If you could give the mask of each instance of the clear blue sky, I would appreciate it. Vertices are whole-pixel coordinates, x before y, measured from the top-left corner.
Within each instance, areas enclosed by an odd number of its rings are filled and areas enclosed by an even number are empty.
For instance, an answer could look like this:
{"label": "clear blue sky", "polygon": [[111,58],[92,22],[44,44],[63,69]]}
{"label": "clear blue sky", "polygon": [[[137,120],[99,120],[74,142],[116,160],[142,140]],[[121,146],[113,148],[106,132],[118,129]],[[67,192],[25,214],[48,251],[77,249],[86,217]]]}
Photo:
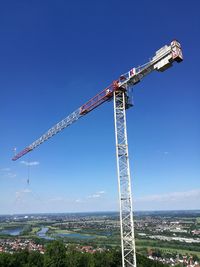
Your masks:
{"label": "clear blue sky", "polygon": [[[77,1],[11,0],[0,3],[0,109],[1,132],[0,145],[0,213],[57,212],[118,210],[118,203],[113,112],[113,102],[106,103],[44,144],[27,156],[15,162],[11,161],[14,146],[19,151],[31,143],[52,126],[84,103],[129,69],[144,63],[161,47],[176,38],[182,43],[184,57],[184,61],[163,73],[154,72],[134,88],[134,108],[127,111],[127,120],[132,180],[133,184],[134,204],[136,210],[174,209],[200,209],[200,145],[199,136],[200,132],[199,121],[200,113],[199,100],[200,94],[199,87],[200,37],[199,33],[200,19],[199,15],[200,5],[199,1],[144,1],[104,1]],[[29,160],[31,164],[29,177],[27,164]],[[30,177],[30,185],[26,182]]]}

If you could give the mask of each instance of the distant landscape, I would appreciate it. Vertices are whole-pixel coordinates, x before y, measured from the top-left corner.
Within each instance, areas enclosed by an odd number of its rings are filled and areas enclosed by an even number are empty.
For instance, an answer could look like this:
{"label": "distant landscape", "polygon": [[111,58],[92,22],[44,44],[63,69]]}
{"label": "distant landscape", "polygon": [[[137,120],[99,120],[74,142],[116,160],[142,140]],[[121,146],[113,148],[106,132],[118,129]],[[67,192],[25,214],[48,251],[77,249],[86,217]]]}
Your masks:
{"label": "distant landscape", "polygon": [[[32,214],[0,215],[0,249],[1,255],[26,250],[30,252],[35,250],[42,255],[44,255],[48,246],[53,243],[59,241],[64,244],[66,248],[72,247],[77,252],[92,254],[99,253],[106,253],[114,250],[120,252],[120,235],[119,214],[116,212],[98,212],[94,213],[77,213],[55,214]],[[160,211],[136,212],[134,216],[135,222],[136,250],[137,254],[154,261],[159,262],[168,266],[185,266],[186,262],[197,265],[200,261],[200,210],[194,210],[192,211]]]}

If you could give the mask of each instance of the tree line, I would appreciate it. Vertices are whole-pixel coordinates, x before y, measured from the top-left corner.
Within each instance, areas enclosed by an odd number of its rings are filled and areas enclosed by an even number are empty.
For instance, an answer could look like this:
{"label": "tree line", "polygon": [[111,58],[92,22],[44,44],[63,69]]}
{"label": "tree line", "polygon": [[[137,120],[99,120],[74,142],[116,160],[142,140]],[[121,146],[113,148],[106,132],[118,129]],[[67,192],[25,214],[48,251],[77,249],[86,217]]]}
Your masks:
{"label": "tree line", "polygon": [[[66,249],[65,245],[60,241],[54,241],[47,245],[45,254],[41,254],[37,251],[33,251],[23,250],[12,254],[8,253],[0,253],[0,267],[122,267],[121,259],[121,255],[120,250],[114,249],[105,252],[87,253],[80,252],[76,250],[72,247]],[[161,263],[152,261],[141,255],[137,255],[137,267],[168,267],[168,265],[164,265]]]}

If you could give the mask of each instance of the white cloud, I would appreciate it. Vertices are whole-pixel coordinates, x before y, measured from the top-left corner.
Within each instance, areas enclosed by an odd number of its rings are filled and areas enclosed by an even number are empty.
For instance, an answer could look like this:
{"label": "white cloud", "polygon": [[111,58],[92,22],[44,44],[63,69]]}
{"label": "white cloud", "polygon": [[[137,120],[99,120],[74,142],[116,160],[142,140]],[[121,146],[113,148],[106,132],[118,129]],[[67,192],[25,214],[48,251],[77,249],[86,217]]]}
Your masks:
{"label": "white cloud", "polygon": [[65,200],[61,197],[55,197],[48,200],[51,202],[56,202],[63,201]]}
{"label": "white cloud", "polygon": [[74,201],[77,203],[85,203],[89,202],[86,200],[95,199],[102,198],[102,197],[106,192],[102,190],[100,191],[99,191],[90,195],[87,196],[83,198],[79,198]]}
{"label": "white cloud", "polygon": [[31,190],[27,189],[22,190],[23,193],[31,193]]}
{"label": "white cloud", "polygon": [[28,189],[22,189],[24,190],[16,191],[16,195],[17,194],[30,193],[32,191]]}
{"label": "white cloud", "polygon": [[0,169],[0,170],[2,173],[2,178],[13,178],[17,176],[16,174],[12,172],[10,168],[4,168]]}
{"label": "white cloud", "polygon": [[134,201],[140,202],[157,201],[168,201],[172,202],[175,201],[179,201],[183,199],[194,197],[200,197],[200,189],[196,189],[198,190],[193,190],[182,192],[174,192],[163,194],[150,195],[148,196],[138,198]]}
{"label": "white cloud", "polygon": [[101,190],[102,191],[99,191],[91,195],[90,195],[86,197],[90,199],[93,198],[98,198],[102,197],[103,194],[105,194],[105,191]]}
{"label": "white cloud", "polygon": [[9,172],[6,171],[5,170],[1,176],[3,178],[15,178],[17,176],[16,173],[15,173],[8,171]]}
{"label": "white cloud", "polygon": [[15,194],[17,200],[18,200],[24,196],[26,194],[31,193],[31,190],[27,189],[22,189],[24,190],[16,191]]}
{"label": "white cloud", "polygon": [[25,165],[28,166],[35,166],[41,164],[37,161],[30,162],[24,161],[20,161],[20,163]]}
{"label": "white cloud", "polygon": [[75,202],[77,203],[81,203],[84,202],[80,199],[76,199]]}
{"label": "white cloud", "polygon": [[89,198],[98,198],[102,196],[99,194],[93,194],[86,197]]}
{"label": "white cloud", "polygon": [[179,192],[173,192],[162,194],[158,194],[150,195],[133,199],[134,202],[137,210],[172,210],[177,209],[175,210],[182,209],[199,209],[200,203],[200,189],[193,189],[195,190],[191,190]]}
{"label": "white cloud", "polygon": [[97,192],[97,194],[105,194],[106,192],[102,190],[102,191]]}
{"label": "white cloud", "polygon": [[14,173],[8,173],[4,176],[10,178],[15,178],[17,175]]}

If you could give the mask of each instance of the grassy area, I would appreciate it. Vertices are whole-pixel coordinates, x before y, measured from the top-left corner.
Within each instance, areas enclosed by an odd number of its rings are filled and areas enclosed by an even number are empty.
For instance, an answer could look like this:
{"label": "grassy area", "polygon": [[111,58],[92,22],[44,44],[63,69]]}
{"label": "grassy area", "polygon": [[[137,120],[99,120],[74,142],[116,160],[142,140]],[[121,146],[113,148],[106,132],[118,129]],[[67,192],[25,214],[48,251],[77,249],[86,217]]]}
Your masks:
{"label": "grassy area", "polygon": [[155,249],[159,250],[165,254],[168,253],[174,253],[184,255],[188,254],[189,255],[193,254],[194,255],[198,256],[200,259],[200,252],[194,251],[190,251],[182,249],[171,248],[165,247],[167,248],[163,248],[155,246],[143,246],[137,245],[136,247],[136,251],[141,249],[143,250],[144,249]]}
{"label": "grassy area", "polygon": [[[77,239],[81,239],[81,236],[94,236],[92,237],[96,238],[100,238],[104,239],[108,237],[107,236],[95,234],[94,233],[80,232],[68,230],[64,229],[65,230],[57,229],[52,231],[51,230],[51,234],[75,234],[80,235],[80,237],[77,236]],[[70,236],[69,237],[70,239]]]}
{"label": "grassy area", "polygon": [[[75,232],[67,230],[55,229],[53,232],[56,234],[68,234],[73,233]],[[51,230],[53,230],[52,227]]]}
{"label": "grassy area", "polygon": [[0,229],[4,229],[2,230],[7,229],[13,228],[12,229],[16,228],[20,228],[24,227],[25,224],[24,223],[10,222],[8,223],[1,223],[0,225]]}
{"label": "grassy area", "polygon": [[30,235],[34,235],[39,231],[40,231],[41,228],[39,227],[33,227],[30,233]]}
{"label": "grassy area", "polygon": [[169,242],[154,240],[142,239],[138,240],[137,238],[136,243],[136,249],[141,250],[142,254],[145,254],[145,250],[152,248],[153,249],[157,249],[164,253],[162,254],[170,253],[174,253],[174,254],[178,253],[182,255],[187,255],[185,254],[191,255],[191,254],[195,255],[200,258],[200,251],[199,244],[189,244],[177,242]]}
{"label": "grassy area", "polygon": [[50,229],[48,230],[57,230],[58,228],[54,226],[50,225],[48,225],[46,226]]}
{"label": "grassy area", "polygon": [[196,220],[197,223],[200,224],[200,217],[197,217]]}

